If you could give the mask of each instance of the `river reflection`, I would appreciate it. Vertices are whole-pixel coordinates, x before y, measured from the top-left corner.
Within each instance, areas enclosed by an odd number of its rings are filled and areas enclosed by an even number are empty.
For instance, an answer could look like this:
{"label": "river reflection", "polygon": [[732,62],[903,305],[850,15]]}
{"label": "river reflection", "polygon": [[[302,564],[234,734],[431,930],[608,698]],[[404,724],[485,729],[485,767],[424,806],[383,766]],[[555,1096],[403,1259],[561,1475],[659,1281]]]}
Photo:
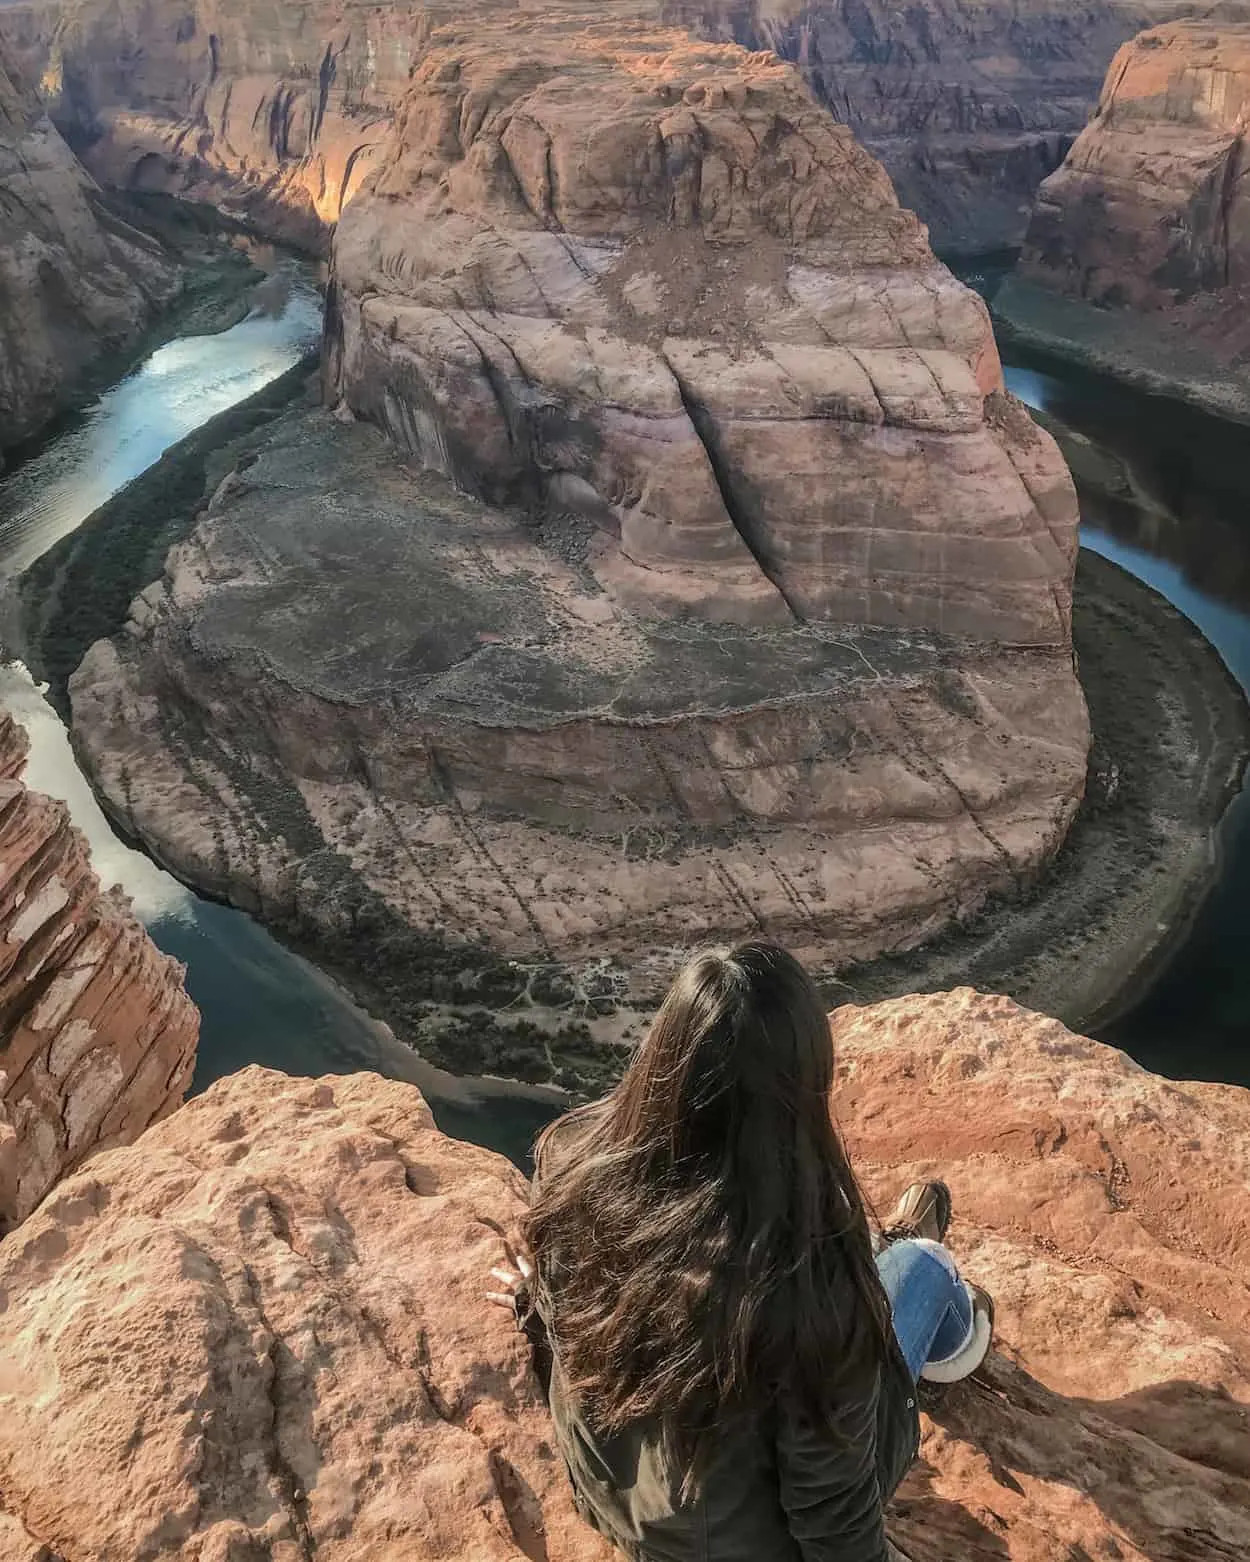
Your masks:
{"label": "river reflection", "polygon": [[[93,865],[104,885],[121,884],[158,946],[187,965],[186,988],[202,1013],[202,1028],[193,1092],[253,1062],[299,1077],[370,1070],[420,1086],[445,1131],[501,1151],[524,1166],[534,1134],[564,1105],[559,1092],[453,1077],[427,1064],[360,1008],[324,973],[292,953],[243,913],[202,899],[117,838],[78,767],[62,723],[20,663],[0,668],[0,703],[24,723],[32,743],[25,776],[32,787],[64,801],[91,846]],[[321,307],[311,267],[275,256],[248,318],[221,335],[182,338],[165,345],[27,461],[0,480],[0,583],[19,574],[180,438],[268,384],[300,360],[320,335]]]}
{"label": "river reflection", "polygon": [[40,451],[0,482],[0,573],[11,576],[23,571],[124,485],[152,465],[166,449],[216,415],[256,392],[293,366],[320,339],[321,303],[311,266],[289,259],[280,261],[254,291],[252,313],[234,327],[219,334],[176,339],[159,348],[144,363],[85,410]]}
{"label": "river reflection", "polygon": [[[1082,371],[1031,359],[1013,362],[1005,355],[1007,385],[1018,397],[1081,434],[1114,459],[1106,470],[1124,474],[1123,491],[1107,493],[1102,483],[1079,482],[1083,545],[1107,556],[1154,587],[1201,628],[1246,691],[1250,687],[1250,431],[1134,391]],[[1250,787],[1231,806],[1221,833],[1222,866],[1219,881],[1203,906],[1183,946],[1139,1001],[1102,1035],[1149,1067],[1172,1076],[1250,1083]]]}

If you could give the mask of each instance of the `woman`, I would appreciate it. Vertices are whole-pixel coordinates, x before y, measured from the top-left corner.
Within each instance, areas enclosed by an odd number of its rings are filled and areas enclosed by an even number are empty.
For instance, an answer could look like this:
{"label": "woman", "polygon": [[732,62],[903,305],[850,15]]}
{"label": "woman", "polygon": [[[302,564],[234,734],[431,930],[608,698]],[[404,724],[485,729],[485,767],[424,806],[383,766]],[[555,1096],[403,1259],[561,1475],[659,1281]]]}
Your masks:
{"label": "woman", "polygon": [[940,1182],[909,1188],[877,1259],[863,1199],[829,1112],[835,1065],[827,1017],[815,986],[797,961],[776,945],[752,942],[695,957],[677,977],[631,1066],[608,1099],[560,1118],[541,1138],[522,1274],[494,1271],[509,1288],[491,1299],[516,1305],[522,1323],[546,1356],[552,1417],[581,1512],[628,1557],[650,1562],[887,1562],[883,1508],[918,1451],[916,1379],[952,1381],[979,1367],[989,1347],[992,1315],[988,1297],[961,1282],[941,1240],[950,1217],[949,1193]]}

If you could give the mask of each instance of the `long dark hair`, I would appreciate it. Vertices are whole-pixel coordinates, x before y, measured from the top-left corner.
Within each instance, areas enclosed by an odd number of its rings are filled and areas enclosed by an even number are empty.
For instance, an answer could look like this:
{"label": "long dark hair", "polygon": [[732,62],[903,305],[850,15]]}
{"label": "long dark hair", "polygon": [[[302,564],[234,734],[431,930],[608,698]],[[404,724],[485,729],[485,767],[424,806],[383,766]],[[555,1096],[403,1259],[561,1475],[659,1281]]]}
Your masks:
{"label": "long dark hair", "polygon": [[563,1375],[593,1425],[609,1432],[637,1419],[658,1417],[688,1452],[728,1413],[764,1411],[786,1393],[818,1424],[831,1421],[848,1388],[884,1360],[890,1337],[889,1311],[873,1261],[866,1207],[830,1113],[834,1060],[827,1015],[811,978],[787,951],[761,940],[697,955],[678,975],[627,1073],[608,1099],[553,1123],[538,1142],[535,1194],[526,1226]]}

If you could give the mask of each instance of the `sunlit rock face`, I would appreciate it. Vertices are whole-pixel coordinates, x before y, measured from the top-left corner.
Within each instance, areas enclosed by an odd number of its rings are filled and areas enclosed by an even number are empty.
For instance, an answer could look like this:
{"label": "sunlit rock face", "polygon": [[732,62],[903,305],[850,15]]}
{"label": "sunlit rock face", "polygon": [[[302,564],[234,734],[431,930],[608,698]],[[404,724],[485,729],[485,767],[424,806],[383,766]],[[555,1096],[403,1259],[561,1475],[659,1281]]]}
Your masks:
{"label": "sunlit rock face", "polygon": [[56,1180],[101,1148],[128,1142],[182,1101],[194,1064],[200,1018],[183,987],[181,966],[159,953],[120,897],[103,893],[91,869],[87,841],[70,825],[65,807],[26,789],[21,779],[27,744],[22,729],[0,711],[0,1230],[25,1218]]}
{"label": "sunlit rock face", "polygon": [[[367,1074],[311,1082],[251,1069],[217,1084],[130,1147],[101,1156],[55,1191],[23,1229],[1,1243],[0,1548],[25,1562],[44,1555],[345,1562],[609,1562],[603,1542],[577,1517],[524,1341],[482,1294],[525,1210],[525,1182],[502,1158],[444,1137],[415,1089]],[[976,1379],[947,1391],[923,1418],[920,1456],[886,1518],[910,1562],[1052,1562],[1056,1557],[1223,1562],[1250,1554],[1250,1316],[1244,1188],[1250,1173],[1250,1093],[1230,1087],[1174,1085],[1008,1001],[963,990],[833,1015],[840,1080],[833,1104],[860,1174],[883,1209],[914,1176],[944,1175],[955,1199],[952,1240],[964,1269],[996,1294],[998,1346]]]}
{"label": "sunlit rock face", "polygon": [[178,291],[177,272],[153,242],[122,223],[104,205],[98,187],[73,156],[20,73],[0,32],[0,466],[6,450],[38,432],[49,420],[80,397],[93,371],[137,340],[157,309]]}

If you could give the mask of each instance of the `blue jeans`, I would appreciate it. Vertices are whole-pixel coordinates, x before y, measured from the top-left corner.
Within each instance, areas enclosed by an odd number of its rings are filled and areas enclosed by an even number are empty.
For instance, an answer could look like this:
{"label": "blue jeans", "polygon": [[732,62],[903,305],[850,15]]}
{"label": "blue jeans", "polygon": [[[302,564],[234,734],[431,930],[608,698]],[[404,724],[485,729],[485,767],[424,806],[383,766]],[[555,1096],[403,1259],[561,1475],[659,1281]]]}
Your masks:
{"label": "blue jeans", "polygon": [[932,1241],[920,1239],[895,1242],[877,1254],[878,1273],[891,1304],[895,1333],[910,1374],[915,1381],[926,1364],[950,1360],[970,1344],[974,1325],[972,1300],[947,1249]]}

